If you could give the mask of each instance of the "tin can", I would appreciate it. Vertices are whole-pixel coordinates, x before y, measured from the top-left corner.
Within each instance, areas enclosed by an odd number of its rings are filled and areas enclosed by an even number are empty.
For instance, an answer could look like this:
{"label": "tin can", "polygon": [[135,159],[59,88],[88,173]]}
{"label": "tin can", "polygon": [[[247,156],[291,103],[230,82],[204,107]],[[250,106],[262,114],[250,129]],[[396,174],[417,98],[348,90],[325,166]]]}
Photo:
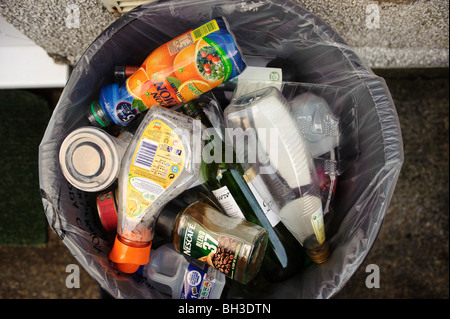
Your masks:
{"label": "tin can", "polygon": [[103,227],[108,232],[116,231],[117,227],[118,216],[117,205],[117,189],[115,190],[105,191],[98,194],[96,201],[98,214]]}
{"label": "tin can", "polygon": [[118,176],[122,157],[126,149],[126,144],[122,141],[112,136],[98,128],[89,126],[77,129],[70,133],[64,140],[60,148],[59,156],[60,166],[64,176],[73,186],[81,190],[89,192],[98,192],[107,189],[115,181]]}

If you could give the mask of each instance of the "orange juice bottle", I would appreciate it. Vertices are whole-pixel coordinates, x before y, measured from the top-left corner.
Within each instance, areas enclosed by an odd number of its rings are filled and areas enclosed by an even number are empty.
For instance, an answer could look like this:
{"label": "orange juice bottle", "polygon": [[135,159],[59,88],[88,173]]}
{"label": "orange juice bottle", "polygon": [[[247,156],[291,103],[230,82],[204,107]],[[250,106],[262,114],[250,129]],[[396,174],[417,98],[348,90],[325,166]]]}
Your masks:
{"label": "orange juice bottle", "polygon": [[155,105],[168,107],[191,100],[241,73],[246,67],[242,54],[224,18],[215,18],[198,27],[179,36],[155,49],[135,72],[121,85],[115,83],[105,86],[101,89],[99,101],[93,102],[90,106],[88,117],[93,125],[104,127],[114,124],[122,126],[126,126],[138,114],[145,111]]}

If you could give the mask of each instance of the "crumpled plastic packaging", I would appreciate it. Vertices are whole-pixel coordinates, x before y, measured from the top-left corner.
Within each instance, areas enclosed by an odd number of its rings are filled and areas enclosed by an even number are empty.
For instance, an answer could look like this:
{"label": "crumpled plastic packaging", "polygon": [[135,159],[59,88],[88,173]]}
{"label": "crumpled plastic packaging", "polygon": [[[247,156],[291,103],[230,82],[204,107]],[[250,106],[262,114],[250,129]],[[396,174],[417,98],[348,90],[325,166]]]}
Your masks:
{"label": "crumpled plastic packaging", "polygon": [[[404,159],[400,125],[393,101],[384,80],[372,72],[338,34],[319,18],[292,2],[284,0],[260,0],[248,1],[214,0],[209,1],[173,0],[145,4],[119,18],[98,36],[75,66],[51,118],[39,148],[39,171],[41,195],[48,223],[77,260],[104,290],[116,298],[160,298],[165,297],[138,276],[121,274],[109,259],[113,238],[102,229],[95,207],[95,193],[81,192],[66,181],[59,166],[58,155],[62,141],[71,131],[89,124],[85,112],[87,105],[96,97],[101,87],[112,81],[112,71],[116,65],[139,65],[152,50],[171,39],[214,17],[225,16],[244,55],[278,57],[289,61],[295,65],[295,82],[314,88],[332,87],[345,92],[344,98],[353,98],[347,135],[352,138],[347,146],[351,151],[340,166],[333,206],[334,216],[327,228],[327,236],[332,252],[328,262],[320,265],[311,264],[297,275],[282,283],[271,284],[262,289],[253,289],[245,293],[229,291],[227,298],[330,298],[340,291],[362,263],[376,240],[391,199]],[[338,114],[343,110],[332,110]]]}

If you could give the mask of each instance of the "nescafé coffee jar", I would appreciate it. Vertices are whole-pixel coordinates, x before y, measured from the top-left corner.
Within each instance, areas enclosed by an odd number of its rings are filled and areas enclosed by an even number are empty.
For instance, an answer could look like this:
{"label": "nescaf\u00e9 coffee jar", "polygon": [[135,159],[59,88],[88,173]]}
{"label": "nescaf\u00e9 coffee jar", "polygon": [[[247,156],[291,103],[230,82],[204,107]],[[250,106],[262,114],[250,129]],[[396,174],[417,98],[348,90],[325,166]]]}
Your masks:
{"label": "nescaf\u00e9 coffee jar", "polygon": [[264,228],[250,222],[226,216],[204,199],[201,199],[187,206],[172,201],[164,207],[159,216],[155,229],[159,236],[171,237],[175,248],[178,252],[204,262],[222,272],[228,277],[241,283],[246,284],[254,278],[260,269],[264,256],[268,240],[268,233]]}

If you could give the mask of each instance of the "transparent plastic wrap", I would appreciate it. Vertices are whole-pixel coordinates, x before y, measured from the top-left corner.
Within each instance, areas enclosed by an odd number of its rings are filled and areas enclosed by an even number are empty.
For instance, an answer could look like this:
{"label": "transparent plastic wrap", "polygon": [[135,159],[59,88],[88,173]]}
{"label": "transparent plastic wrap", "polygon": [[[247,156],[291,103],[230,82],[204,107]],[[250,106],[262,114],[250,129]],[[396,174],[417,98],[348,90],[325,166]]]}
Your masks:
{"label": "transparent plastic wrap", "polygon": [[[273,87],[279,90],[288,103],[290,111],[295,119],[298,127],[302,132],[312,157],[324,161],[323,165],[327,174],[341,175],[353,163],[358,159],[360,153],[358,131],[358,105],[357,96],[348,88],[331,85],[279,81],[276,85],[268,81],[258,81],[259,86]],[[242,91],[252,92],[251,88],[255,86],[255,81],[240,81],[240,86]],[[237,101],[237,96],[233,94],[232,102]]]}
{"label": "transparent plastic wrap", "polygon": [[102,86],[112,83],[114,67],[118,65],[141,65],[148,53],[181,34],[215,17],[222,16],[226,18],[244,56],[256,56],[277,57],[290,62],[294,76],[292,81],[325,87],[332,86],[345,91],[354,98],[355,119],[348,132],[357,139],[357,145],[350,142],[349,147],[358,151],[339,176],[334,201],[334,215],[326,235],[332,252],[327,262],[319,265],[312,264],[286,282],[269,284],[262,289],[249,289],[245,291],[230,291],[227,298],[330,298],[340,291],[362,263],[376,240],[388,207],[404,160],[400,125],[393,101],[384,80],[372,72],[336,32],[319,18],[298,5],[286,0],[237,1],[233,0],[170,0],[144,4],[119,18],[101,33],[87,49],[74,68],[51,118],[39,148],[39,172],[41,195],[48,223],[77,260],[104,290],[116,298],[164,298],[161,294],[135,275],[120,273],[108,259],[114,239],[102,229],[95,206],[95,194],[78,190],[64,178],[58,160],[60,146],[67,135],[76,129],[89,124],[85,110],[98,95]]}
{"label": "transparent plastic wrap", "polygon": [[276,87],[268,87],[241,96],[225,109],[226,133],[226,143],[235,149],[238,162],[242,164],[245,171],[246,180],[267,203],[270,207],[271,211],[276,213],[283,223],[306,250],[311,259],[317,263],[324,263],[329,257],[329,246],[326,240],[321,197],[316,169],[307,141],[288,102]]}

